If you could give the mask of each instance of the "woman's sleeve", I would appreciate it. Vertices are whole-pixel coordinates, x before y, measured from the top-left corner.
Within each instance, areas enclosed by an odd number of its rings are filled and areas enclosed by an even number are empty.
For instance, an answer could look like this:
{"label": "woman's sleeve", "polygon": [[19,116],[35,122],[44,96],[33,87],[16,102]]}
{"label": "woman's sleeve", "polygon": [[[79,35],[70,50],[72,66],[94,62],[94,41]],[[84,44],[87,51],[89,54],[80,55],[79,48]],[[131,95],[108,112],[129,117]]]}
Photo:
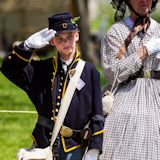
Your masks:
{"label": "woman's sleeve", "polygon": [[126,50],[125,57],[119,60],[117,57],[118,51],[119,53],[119,48],[123,45],[125,36],[122,35],[124,31],[118,30],[117,31],[115,27],[112,27],[108,33],[105,36],[102,41],[101,46],[101,58],[103,70],[105,78],[107,78],[109,84],[112,84],[115,76],[118,71],[118,73],[117,82],[120,83],[127,80],[129,76],[135,73],[140,69],[142,65],[142,61],[141,60],[138,56],[136,52],[136,49],[133,44],[129,47],[134,47],[130,49],[134,50],[133,51],[132,54],[128,55]]}

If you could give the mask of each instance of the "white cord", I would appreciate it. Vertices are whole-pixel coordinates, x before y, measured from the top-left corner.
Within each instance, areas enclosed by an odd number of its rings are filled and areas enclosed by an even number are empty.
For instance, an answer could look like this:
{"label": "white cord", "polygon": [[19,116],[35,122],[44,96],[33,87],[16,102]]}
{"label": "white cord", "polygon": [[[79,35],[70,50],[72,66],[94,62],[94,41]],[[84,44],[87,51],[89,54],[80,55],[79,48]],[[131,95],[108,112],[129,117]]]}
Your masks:
{"label": "white cord", "polygon": [[25,111],[11,110],[0,110],[0,113],[20,113],[24,114],[25,113],[30,114],[34,114],[38,112],[34,111]]}

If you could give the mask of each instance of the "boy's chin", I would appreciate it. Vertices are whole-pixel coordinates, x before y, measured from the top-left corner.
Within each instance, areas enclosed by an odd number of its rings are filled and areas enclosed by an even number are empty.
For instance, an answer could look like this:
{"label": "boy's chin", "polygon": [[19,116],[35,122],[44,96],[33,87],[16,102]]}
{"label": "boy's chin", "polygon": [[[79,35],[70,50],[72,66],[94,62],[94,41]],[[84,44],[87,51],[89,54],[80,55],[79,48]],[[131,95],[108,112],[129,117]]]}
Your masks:
{"label": "boy's chin", "polygon": [[67,49],[69,50],[65,50],[64,53],[65,55],[69,55],[72,54],[73,50],[72,52],[72,49]]}

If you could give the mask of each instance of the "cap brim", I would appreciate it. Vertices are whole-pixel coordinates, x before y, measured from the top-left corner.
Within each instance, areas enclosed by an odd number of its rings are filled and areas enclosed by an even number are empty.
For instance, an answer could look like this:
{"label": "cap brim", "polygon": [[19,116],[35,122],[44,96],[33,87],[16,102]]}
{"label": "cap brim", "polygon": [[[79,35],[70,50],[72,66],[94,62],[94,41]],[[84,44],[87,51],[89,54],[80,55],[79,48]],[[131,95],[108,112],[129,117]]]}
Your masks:
{"label": "cap brim", "polygon": [[61,32],[73,32],[78,31],[79,33],[79,29],[77,28],[76,29],[72,29],[62,30],[55,31],[58,33]]}

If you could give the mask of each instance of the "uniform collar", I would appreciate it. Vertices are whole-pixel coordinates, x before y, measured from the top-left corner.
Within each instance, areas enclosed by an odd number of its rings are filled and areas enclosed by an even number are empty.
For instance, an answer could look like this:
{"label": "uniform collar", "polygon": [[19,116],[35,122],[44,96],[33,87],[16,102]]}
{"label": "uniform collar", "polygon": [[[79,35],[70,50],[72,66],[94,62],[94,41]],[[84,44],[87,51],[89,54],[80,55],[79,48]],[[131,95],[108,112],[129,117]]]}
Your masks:
{"label": "uniform collar", "polygon": [[70,59],[66,61],[64,60],[60,57],[60,60],[67,65],[67,66],[71,64],[74,58]]}
{"label": "uniform collar", "polygon": [[[59,53],[58,55],[58,51],[56,55],[56,56],[53,57],[53,66],[56,72],[57,71],[58,71],[60,67],[61,69],[62,63],[61,64],[62,60],[62,58],[61,60]],[[73,64],[71,63],[74,63],[79,60],[80,56],[80,52],[78,50],[77,48],[74,58],[73,56],[73,60],[72,58],[70,63],[70,59],[69,62],[66,63],[70,65],[69,66]]]}

